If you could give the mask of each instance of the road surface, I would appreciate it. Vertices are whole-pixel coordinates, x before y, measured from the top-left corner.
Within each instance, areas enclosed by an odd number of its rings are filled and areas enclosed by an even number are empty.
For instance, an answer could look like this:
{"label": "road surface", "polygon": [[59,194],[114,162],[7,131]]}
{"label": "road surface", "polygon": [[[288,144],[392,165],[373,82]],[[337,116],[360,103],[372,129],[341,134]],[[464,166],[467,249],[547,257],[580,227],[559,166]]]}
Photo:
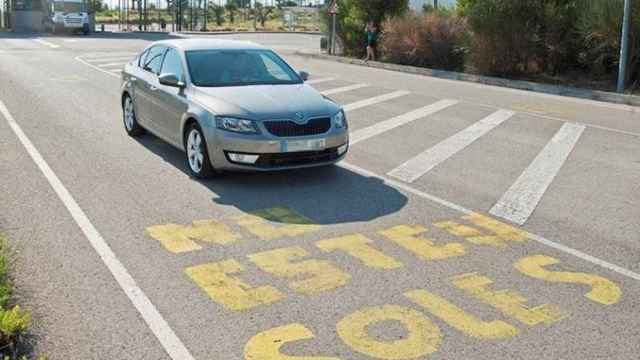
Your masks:
{"label": "road surface", "polygon": [[252,39],[276,48],[296,69],[311,72],[311,85],[346,106],[352,139],[349,157],[338,167],[269,174],[224,174],[208,182],[189,178],[182,153],[150,135],[134,140],[125,135],[121,118],[118,69],[145,46],[163,36],[106,34],[92,37],[0,34],[0,228],[12,238],[19,250],[17,288],[34,315],[34,351],[56,359],[344,359],[637,359],[640,347],[640,114],[637,108],[398,73],[306,58],[292,53],[299,48],[316,49],[316,36],[259,35]]}

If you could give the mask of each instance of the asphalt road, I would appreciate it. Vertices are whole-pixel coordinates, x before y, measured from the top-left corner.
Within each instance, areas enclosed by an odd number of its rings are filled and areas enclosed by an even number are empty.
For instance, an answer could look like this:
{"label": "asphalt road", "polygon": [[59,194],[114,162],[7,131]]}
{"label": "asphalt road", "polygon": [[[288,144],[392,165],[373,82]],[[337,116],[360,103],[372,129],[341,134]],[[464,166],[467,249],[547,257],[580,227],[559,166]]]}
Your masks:
{"label": "asphalt road", "polygon": [[188,177],[182,153],[150,135],[135,140],[126,136],[121,121],[118,68],[158,35],[104,35],[92,37],[46,37],[0,34],[0,228],[12,238],[19,250],[17,288],[34,315],[33,350],[52,359],[316,359],[638,359],[640,345],[640,110],[629,107],[424,77],[310,59],[291,53],[298,48],[315,50],[316,36],[259,35],[254,40],[278,49],[296,69],[310,71],[313,85],[347,107],[353,143],[347,161],[334,168],[267,174],[225,174],[211,181],[197,181]]}

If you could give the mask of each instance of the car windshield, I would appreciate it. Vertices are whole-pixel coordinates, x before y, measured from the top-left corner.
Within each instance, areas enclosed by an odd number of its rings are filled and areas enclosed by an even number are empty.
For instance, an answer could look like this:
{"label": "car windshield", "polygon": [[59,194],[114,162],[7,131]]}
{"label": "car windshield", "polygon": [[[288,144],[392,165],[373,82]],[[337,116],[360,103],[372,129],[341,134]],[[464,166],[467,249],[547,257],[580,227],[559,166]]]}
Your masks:
{"label": "car windshield", "polygon": [[185,52],[190,75],[194,85],[202,87],[218,87],[231,86],[297,84],[304,82],[278,55],[271,51],[251,49],[247,50],[197,50]]}

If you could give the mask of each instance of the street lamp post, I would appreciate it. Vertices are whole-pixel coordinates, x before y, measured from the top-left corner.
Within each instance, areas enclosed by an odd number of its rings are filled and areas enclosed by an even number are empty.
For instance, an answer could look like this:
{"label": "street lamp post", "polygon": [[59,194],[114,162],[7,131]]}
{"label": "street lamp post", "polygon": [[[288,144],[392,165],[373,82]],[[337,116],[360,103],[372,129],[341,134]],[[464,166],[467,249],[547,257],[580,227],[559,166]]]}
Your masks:
{"label": "street lamp post", "polygon": [[619,69],[617,87],[617,92],[623,92],[625,88],[626,75],[626,71],[628,58],[629,44],[629,30],[630,24],[631,0],[625,0],[624,5],[624,12],[623,19],[621,44],[619,65]]}

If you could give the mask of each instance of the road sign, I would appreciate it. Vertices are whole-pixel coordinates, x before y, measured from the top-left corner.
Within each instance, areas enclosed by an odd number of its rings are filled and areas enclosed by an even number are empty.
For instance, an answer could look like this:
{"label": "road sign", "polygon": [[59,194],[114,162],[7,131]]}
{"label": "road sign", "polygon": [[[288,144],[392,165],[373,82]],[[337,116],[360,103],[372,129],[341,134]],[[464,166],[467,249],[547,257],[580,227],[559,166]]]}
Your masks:
{"label": "road sign", "polygon": [[337,14],[338,10],[338,7],[337,0],[333,0],[331,4],[328,9],[328,14],[333,15]]}

